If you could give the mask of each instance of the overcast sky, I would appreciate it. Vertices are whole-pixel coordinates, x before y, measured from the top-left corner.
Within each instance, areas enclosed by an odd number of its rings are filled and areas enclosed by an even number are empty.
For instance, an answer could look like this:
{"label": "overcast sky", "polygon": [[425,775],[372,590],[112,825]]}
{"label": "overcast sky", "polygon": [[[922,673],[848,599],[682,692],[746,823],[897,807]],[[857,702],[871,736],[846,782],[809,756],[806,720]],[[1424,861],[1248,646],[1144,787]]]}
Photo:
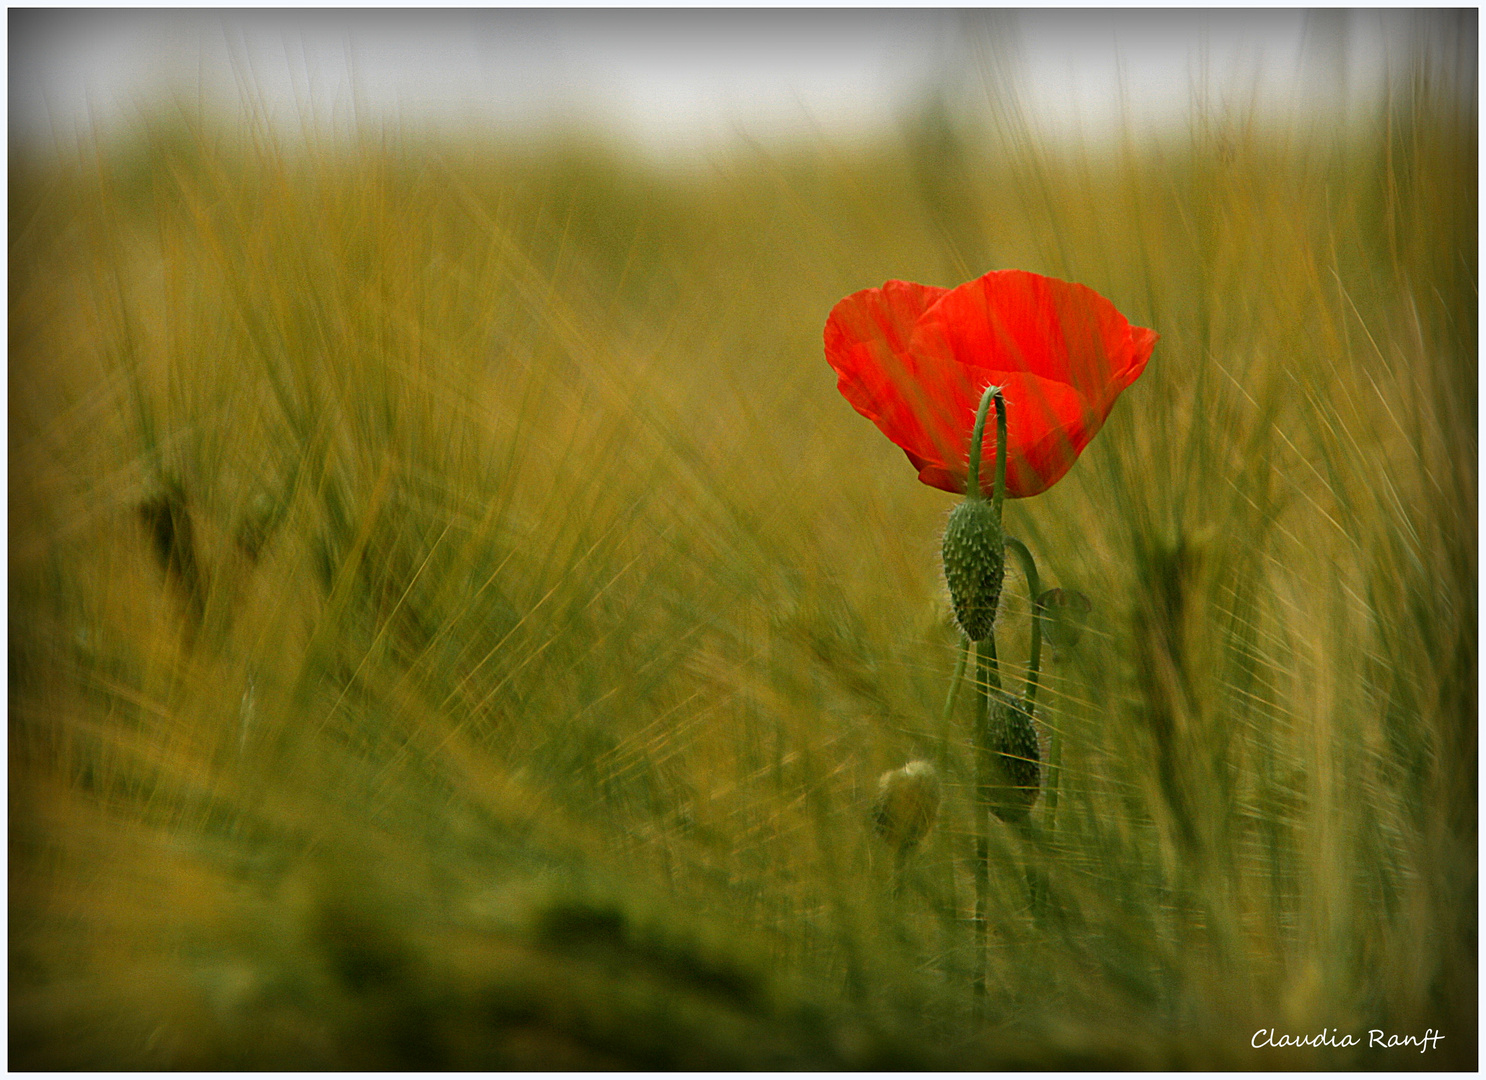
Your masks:
{"label": "overcast sky", "polygon": [[1145,127],[1184,123],[1194,100],[1258,109],[1273,115],[1324,114],[1362,107],[1380,89],[1385,65],[1408,54],[1410,17],[1381,11],[1043,11],[986,13],[921,10],[711,10],[177,11],[9,11],[10,127],[13,144],[47,143],[90,124],[108,131],[130,123],[169,93],[182,93],[234,114],[248,101],[279,123],[348,130],[359,124],[501,130],[538,127],[563,118],[588,123],[661,155],[709,151],[736,137],[848,137],[890,124],[935,86],[972,103],[990,87],[1052,133],[1094,138],[1128,123]]}

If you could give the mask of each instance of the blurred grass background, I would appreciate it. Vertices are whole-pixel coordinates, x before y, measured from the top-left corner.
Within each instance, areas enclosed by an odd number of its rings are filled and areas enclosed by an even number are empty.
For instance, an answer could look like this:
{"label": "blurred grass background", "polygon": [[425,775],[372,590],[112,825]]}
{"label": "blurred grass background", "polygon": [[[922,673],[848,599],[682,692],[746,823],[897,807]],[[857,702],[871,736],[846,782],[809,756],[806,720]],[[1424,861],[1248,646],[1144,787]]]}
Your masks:
{"label": "blurred grass background", "polygon": [[[167,106],[135,133],[48,163],[12,153],[10,165],[10,1064],[20,1068],[636,1068],[1305,1067],[1476,1068],[1477,247],[1475,74],[1420,61],[1365,123],[1279,129],[1215,108],[1187,132],[1096,149],[1049,145],[1004,107],[967,117],[933,101],[881,142],[751,149],[691,171],[661,169],[580,134],[500,147],[393,135],[287,147],[265,126],[236,130]],[[995,831],[988,1016],[972,1011],[969,697],[940,721],[956,648],[936,553],[950,497],[919,485],[901,454],[839,397],[820,345],[826,312],[843,295],[893,277],[948,286],[1002,266],[1085,282],[1162,338],[1151,364],[1069,476],[1044,496],[1008,504],[1008,527],[1039,555],[1044,581],[1093,598],[1089,633],[1045,670],[1038,723],[1063,735],[1061,806],[1039,849]],[[918,757],[946,780],[941,819],[901,874],[869,823],[877,776]],[[1362,1033],[1445,1034],[1436,1052],[1251,1049],[1255,1031]],[[1002,659],[1023,660],[1028,598],[1018,577],[1003,602]],[[1047,910],[1027,908],[1026,861],[1047,875]]]}

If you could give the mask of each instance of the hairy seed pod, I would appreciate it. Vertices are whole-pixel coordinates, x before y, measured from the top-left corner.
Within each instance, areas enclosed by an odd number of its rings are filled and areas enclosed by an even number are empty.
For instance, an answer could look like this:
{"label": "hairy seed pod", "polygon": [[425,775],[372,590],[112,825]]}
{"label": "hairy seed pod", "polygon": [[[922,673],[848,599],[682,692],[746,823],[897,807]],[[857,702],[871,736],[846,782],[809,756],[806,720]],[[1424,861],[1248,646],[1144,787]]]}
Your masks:
{"label": "hairy seed pod", "polygon": [[972,496],[962,502],[951,512],[944,536],[942,550],[944,571],[957,621],[969,640],[979,642],[989,636],[995,619],[1004,577],[1005,566],[1003,533],[992,503]]}

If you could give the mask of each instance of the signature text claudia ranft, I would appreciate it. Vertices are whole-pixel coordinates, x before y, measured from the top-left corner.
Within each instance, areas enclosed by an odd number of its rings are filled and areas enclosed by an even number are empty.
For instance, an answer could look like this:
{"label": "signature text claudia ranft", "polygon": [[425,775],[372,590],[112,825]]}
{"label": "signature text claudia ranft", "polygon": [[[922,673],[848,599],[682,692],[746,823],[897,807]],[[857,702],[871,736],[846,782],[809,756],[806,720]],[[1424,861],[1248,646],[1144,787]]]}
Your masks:
{"label": "signature text claudia ranft", "polygon": [[[1324,1046],[1344,1048],[1362,1045],[1364,1040],[1353,1034],[1338,1035],[1336,1029],[1323,1029],[1319,1034],[1296,1035],[1280,1034],[1274,1029],[1258,1029],[1251,1039],[1251,1047],[1303,1047]],[[1418,1047],[1420,1053],[1435,1048],[1435,1044],[1445,1037],[1431,1028],[1423,1035],[1402,1035],[1390,1034],[1378,1029],[1372,1029],[1367,1032],[1366,1045],[1370,1048],[1399,1048]]]}

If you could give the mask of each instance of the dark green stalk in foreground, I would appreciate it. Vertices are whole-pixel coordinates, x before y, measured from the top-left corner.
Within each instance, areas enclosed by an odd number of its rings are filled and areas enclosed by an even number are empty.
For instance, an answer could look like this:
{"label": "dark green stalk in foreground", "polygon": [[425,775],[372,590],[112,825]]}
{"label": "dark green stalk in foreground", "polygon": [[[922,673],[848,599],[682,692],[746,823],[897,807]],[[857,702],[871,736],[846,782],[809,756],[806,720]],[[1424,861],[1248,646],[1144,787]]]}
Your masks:
{"label": "dark green stalk in foreground", "polygon": [[976,962],[973,990],[982,1009],[987,992],[986,979],[987,968],[989,873],[989,817],[999,770],[992,747],[991,720],[1001,689],[994,637],[989,636],[977,643],[976,705],[973,735],[976,769],[975,830],[976,840],[975,883],[976,896],[975,911]]}
{"label": "dark green stalk in foreground", "polygon": [[[1040,754],[1033,718],[1040,671],[1042,633],[1038,616],[1041,588],[1035,560],[1025,544],[1003,534],[1002,511],[1006,482],[1007,413],[1000,387],[989,387],[979,403],[970,445],[965,499],[951,514],[944,540],[945,573],[958,620],[965,636],[945,709],[946,719],[951,715],[971,640],[977,643],[976,707],[972,733],[976,765],[975,829],[977,838],[975,875],[976,889],[975,929],[978,956],[974,984],[977,1001],[983,1005],[986,995],[986,948],[988,940],[989,856],[989,813],[1025,832],[1030,828],[1029,813],[1040,787]],[[1031,643],[1023,697],[1018,699],[1002,691],[994,633],[994,622],[1004,579],[1005,550],[1010,547],[1020,561],[1031,599]],[[996,476],[991,499],[987,501],[979,482],[984,430],[991,403],[995,403],[997,419]],[[1038,887],[1032,886],[1034,908],[1038,906]]]}
{"label": "dark green stalk in foreground", "polygon": [[[955,684],[961,676],[970,640],[977,643],[976,705],[972,736],[976,760],[975,839],[975,936],[977,957],[974,980],[974,994],[981,1010],[986,999],[989,875],[989,814],[998,777],[1003,775],[996,760],[992,721],[1000,712],[1001,689],[993,630],[1004,574],[1005,545],[1002,524],[1006,469],[1007,422],[1005,400],[998,386],[986,389],[978,406],[969,451],[965,500],[951,513],[944,540],[944,566],[957,618],[966,636]],[[994,401],[997,419],[997,462],[992,498],[988,504],[979,482],[985,424]],[[953,687],[945,710],[952,710],[955,691]]]}

